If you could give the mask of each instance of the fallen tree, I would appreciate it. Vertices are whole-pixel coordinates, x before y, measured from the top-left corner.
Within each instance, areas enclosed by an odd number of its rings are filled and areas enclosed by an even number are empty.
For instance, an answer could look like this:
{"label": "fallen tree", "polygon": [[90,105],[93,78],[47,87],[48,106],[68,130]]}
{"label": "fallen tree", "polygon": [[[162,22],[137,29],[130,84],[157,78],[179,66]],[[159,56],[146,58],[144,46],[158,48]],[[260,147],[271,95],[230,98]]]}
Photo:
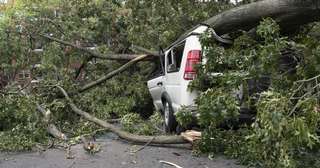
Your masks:
{"label": "fallen tree", "polygon": [[[319,2],[312,0],[303,1],[303,0],[265,0],[254,3],[229,10],[211,18],[203,23],[210,26],[215,29],[219,35],[235,31],[240,29],[243,30],[249,30],[255,27],[263,17],[271,17],[280,23],[282,27],[287,27],[294,28],[301,25],[318,19],[319,13]],[[132,60],[125,64],[119,69],[107,74],[96,81],[91,82],[78,90],[79,93],[86,91],[103,83],[109,79],[128,69],[130,67],[140,61],[149,60],[148,58],[152,58],[157,56],[154,52],[133,46],[134,49],[140,52],[146,53],[146,55],[130,54],[102,54],[95,50],[93,50],[68,42],[46,35],[41,35],[43,38],[57,42],[63,45],[70,46],[80,51],[85,53],[86,56],[83,61],[83,65],[85,64],[93,58],[96,58],[110,60]],[[156,138],[145,136],[137,136],[123,131],[107,122],[98,119],[79,109],[72,101],[66,92],[64,92],[69,104],[74,112],[97,124],[114,132],[121,137],[130,141],[146,143],[150,141],[153,143],[184,143],[186,142],[181,136],[161,136]],[[25,55],[24,53],[19,55]]]}
{"label": "fallen tree", "polygon": [[[283,28],[282,30],[288,31],[304,24],[318,20],[320,15],[319,2],[314,0],[302,1],[304,0],[264,0],[235,8],[224,12],[209,19],[202,23],[211,26],[218,34],[226,34],[240,29],[243,30],[250,30],[259,24],[262,19],[268,17],[274,18]],[[87,49],[68,42],[63,41],[46,35],[41,35],[41,36],[64,45],[68,45],[91,55],[92,56],[87,58],[87,61],[94,57],[95,58],[114,60],[131,60],[118,69],[82,87],[77,91],[80,93],[86,91],[102,83],[124,71],[133,65],[140,61],[145,60],[150,57],[154,57],[155,55],[131,55],[124,54],[116,55],[104,55],[98,52]],[[171,137],[163,136],[152,139],[154,137],[138,136],[127,133],[108,123],[92,116],[88,113],[77,108],[63,88],[59,88],[66,98],[73,111],[91,121],[118,134],[122,138],[129,140],[129,141],[146,143],[150,141],[153,143],[178,143],[185,142],[182,137],[176,136]],[[150,54],[153,52],[133,46],[137,50],[146,52]]]}
{"label": "fallen tree", "polygon": [[140,143],[164,144],[178,144],[187,143],[187,139],[186,141],[182,136],[142,136],[136,135],[123,131],[119,128],[105,121],[101,120],[78,108],[73,102],[66,91],[62,88],[62,87],[58,86],[57,87],[65,97],[68,102],[69,105],[73,111],[74,112],[79,115],[83,117],[87,120],[95,123],[100,126],[105,128],[105,129],[115,133],[116,134],[121,138],[127,140],[131,142]]}
{"label": "fallen tree", "polygon": [[258,25],[260,21],[264,18],[270,17],[277,21],[280,25],[284,31],[289,30],[298,26],[319,20],[320,12],[320,1],[316,0],[263,0],[234,8],[224,12],[209,19],[202,23],[212,26],[218,34],[224,34],[232,32],[240,29],[243,30],[249,30]]}

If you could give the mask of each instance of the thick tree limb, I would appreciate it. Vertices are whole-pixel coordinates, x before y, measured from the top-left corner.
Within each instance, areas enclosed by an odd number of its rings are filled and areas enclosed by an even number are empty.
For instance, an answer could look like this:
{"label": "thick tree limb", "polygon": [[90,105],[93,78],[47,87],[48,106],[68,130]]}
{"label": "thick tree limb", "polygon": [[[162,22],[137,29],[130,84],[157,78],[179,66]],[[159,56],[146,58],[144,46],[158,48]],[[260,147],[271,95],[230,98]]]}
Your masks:
{"label": "thick tree limb", "polygon": [[99,85],[109,79],[110,79],[115,76],[129,68],[133,65],[149,56],[150,55],[139,55],[141,56],[137,57],[134,59],[125,64],[116,70],[111,72],[97,80],[90,83],[84,86],[78,90],[79,93],[83,92],[96,86]]}
{"label": "thick tree limb", "polygon": [[132,45],[131,47],[132,49],[137,51],[140,52],[148,54],[158,56],[156,55],[160,55],[155,51],[144,48],[140,46]]}
{"label": "thick tree limb", "polygon": [[263,18],[270,17],[276,20],[280,25],[284,29],[288,29],[308,23],[316,21],[320,19],[320,0],[263,0],[234,8],[226,11],[211,18],[203,23],[209,25],[219,34],[224,34],[232,32],[239,29],[244,30],[249,30],[254,27],[258,25]]}
{"label": "thick tree limb", "polygon": [[[91,50],[77,45],[72,43],[61,40],[47,35],[41,34],[40,35],[40,36],[52,41],[54,41],[61,44],[68,46],[70,46],[74,48],[89,54],[92,57],[100,59],[111,60],[131,60],[136,58],[142,55],[132,54],[109,54],[105,55],[95,50]],[[150,54],[151,55],[147,55],[149,56],[145,58],[145,60],[152,59],[155,55]]]}
{"label": "thick tree limb", "polygon": [[39,112],[43,115],[44,121],[47,125],[47,129],[48,133],[52,135],[54,137],[58,139],[66,141],[67,140],[68,140],[67,136],[63,133],[60,131],[59,130],[55,125],[50,122],[51,111],[49,110],[46,111],[46,110],[39,105],[36,106],[38,107],[36,107]]}
{"label": "thick tree limb", "polygon": [[72,110],[77,114],[82,116],[83,117],[87,120],[95,123],[98,125],[103,127],[113,132],[119,136],[119,137],[132,142],[139,143],[147,143],[151,141],[152,144],[178,144],[187,143],[187,141],[181,136],[142,136],[136,135],[123,131],[119,128],[109,123],[99,119],[80,109],[75,105],[67,93],[62,87],[58,86],[57,85],[58,88],[62,93],[65,97]]}

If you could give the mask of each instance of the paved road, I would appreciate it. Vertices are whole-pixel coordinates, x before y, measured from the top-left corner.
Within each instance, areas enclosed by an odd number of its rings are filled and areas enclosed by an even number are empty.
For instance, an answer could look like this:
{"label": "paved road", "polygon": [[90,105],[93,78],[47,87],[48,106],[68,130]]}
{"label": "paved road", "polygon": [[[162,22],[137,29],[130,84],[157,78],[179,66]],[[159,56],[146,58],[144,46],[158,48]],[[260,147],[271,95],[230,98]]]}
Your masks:
{"label": "paved road", "polygon": [[116,139],[113,135],[96,140],[100,144],[102,150],[98,153],[94,155],[90,155],[83,150],[82,145],[77,145],[72,147],[72,152],[75,157],[74,159],[66,159],[64,151],[57,149],[51,149],[41,154],[37,152],[29,153],[8,154],[0,153],[0,168],[166,168],[171,166],[159,164],[160,160],[168,161],[176,164],[184,168],[241,168],[241,166],[235,164],[235,161],[225,159],[220,157],[210,160],[206,157],[198,157],[192,156],[191,150],[173,148],[153,147],[147,147],[140,151],[134,154],[131,153],[142,146],[129,145]]}

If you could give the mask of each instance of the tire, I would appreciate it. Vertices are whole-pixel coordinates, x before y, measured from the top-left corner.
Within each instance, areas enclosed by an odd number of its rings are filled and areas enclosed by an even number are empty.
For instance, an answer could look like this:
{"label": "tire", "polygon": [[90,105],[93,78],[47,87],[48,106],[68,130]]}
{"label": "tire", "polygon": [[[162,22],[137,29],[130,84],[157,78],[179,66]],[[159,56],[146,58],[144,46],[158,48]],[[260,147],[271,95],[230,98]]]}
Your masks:
{"label": "tire", "polygon": [[170,133],[174,132],[176,131],[177,123],[177,122],[174,115],[174,110],[173,110],[171,102],[167,100],[166,99],[163,103],[164,109],[163,118],[164,116],[164,124],[165,132]]}

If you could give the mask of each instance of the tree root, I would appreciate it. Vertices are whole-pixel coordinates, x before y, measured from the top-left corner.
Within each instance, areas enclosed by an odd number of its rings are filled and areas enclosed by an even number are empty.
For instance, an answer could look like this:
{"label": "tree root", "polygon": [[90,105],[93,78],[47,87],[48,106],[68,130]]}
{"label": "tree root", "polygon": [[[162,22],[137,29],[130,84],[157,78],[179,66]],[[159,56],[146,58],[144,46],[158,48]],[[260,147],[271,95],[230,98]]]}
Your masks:
{"label": "tree root", "polygon": [[179,144],[188,143],[187,139],[186,141],[182,136],[144,136],[136,135],[126,132],[115,126],[105,121],[99,119],[80,109],[75,105],[67,93],[62,87],[58,86],[57,87],[62,93],[65,97],[68,102],[69,105],[73,111],[77,114],[82,116],[83,117],[87,120],[95,123],[100,126],[105,128],[105,129],[115,133],[116,134],[121,138],[131,142],[140,143],[146,143],[151,142],[151,144]]}

